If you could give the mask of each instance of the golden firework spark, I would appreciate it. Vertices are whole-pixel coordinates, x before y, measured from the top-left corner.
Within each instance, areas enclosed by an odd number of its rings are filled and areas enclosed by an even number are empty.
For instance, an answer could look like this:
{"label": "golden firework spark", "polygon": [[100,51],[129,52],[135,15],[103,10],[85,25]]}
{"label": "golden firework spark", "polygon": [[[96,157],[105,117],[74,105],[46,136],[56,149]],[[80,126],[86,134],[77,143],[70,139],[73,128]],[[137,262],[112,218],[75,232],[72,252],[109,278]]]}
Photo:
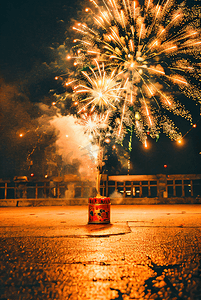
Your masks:
{"label": "golden firework spark", "polygon": [[108,126],[113,120],[113,128],[118,123],[115,134],[120,135],[128,124],[132,124],[139,139],[145,144],[147,130],[152,138],[158,138],[161,130],[173,140],[178,140],[181,136],[173,121],[166,115],[166,111],[185,118],[192,123],[192,117],[188,110],[175,97],[181,92],[191,99],[201,103],[200,83],[201,77],[199,61],[201,55],[200,46],[201,44],[199,22],[200,7],[196,6],[188,10],[183,4],[178,6],[171,0],[164,1],[154,4],[154,0],[145,0],[143,7],[136,1],[130,0],[104,0],[100,1],[90,0],[89,6],[85,10],[88,21],[78,22],[73,27],[79,37],[75,39],[74,56],[76,66],[88,70],[82,70],[83,80],[73,89],[79,101],[78,113],[88,110],[103,112],[114,110],[116,117],[120,122],[114,122],[114,117],[108,120]]}
{"label": "golden firework spark", "polygon": [[84,132],[92,139],[100,134],[100,130],[105,130],[108,124],[108,121],[109,113],[104,114],[100,114],[94,113],[90,115],[86,113],[85,113],[81,115],[81,117],[78,122],[84,127]]}
{"label": "golden firework spark", "polygon": [[97,67],[97,71],[94,71],[94,69],[90,68],[90,72],[82,71],[85,81],[81,83],[74,87],[75,93],[77,96],[81,94],[80,98],[78,97],[80,103],[85,102],[87,103],[78,110],[78,113],[82,112],[86,110],[89,106],[92,113],[97,106],[101,111],[106,111],[111,108],[115,110],[116,108],[116,103],[120,102],[121,97],[120,94],[123,88],[121,86],[121,82],[118,82],[116,72],[114,69],[108,76],[106,73],[103,64],[101,69],[98,63],[96,62]]}

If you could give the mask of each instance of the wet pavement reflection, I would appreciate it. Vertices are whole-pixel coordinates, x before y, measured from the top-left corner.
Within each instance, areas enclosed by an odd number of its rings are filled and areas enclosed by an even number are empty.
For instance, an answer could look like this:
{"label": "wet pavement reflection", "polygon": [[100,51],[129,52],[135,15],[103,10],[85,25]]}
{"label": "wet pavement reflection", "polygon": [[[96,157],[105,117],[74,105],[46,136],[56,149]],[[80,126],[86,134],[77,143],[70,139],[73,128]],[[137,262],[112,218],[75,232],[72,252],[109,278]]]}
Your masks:
{"label": "wet pavement reflection", "polygon": [[201,235],[200,224],[189,227],[181,227],[179,223],[173,227],[141,226],[128,222],[131,231],[124,234],[97,236],[91,236],[41,237],[33,236],[11,237],[1,236],[0,241],[0,299],[68,299],[73,300],[82,299],[107,300],[124,299],[175,299],[201,300]]}

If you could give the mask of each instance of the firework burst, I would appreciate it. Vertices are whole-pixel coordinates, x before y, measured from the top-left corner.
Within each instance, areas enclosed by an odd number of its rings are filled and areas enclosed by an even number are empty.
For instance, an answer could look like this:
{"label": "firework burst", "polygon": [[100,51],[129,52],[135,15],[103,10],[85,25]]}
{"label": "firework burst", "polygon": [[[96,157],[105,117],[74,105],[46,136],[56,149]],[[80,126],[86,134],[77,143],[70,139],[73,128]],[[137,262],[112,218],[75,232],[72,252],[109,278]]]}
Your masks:
{"label": "firework burst", "polygon": [[[99,65],[96,60],[97,72],[90,68],[90,72],[82,71],[84,78],[83,82],[74,87],[75,94],[80,103],[86,103],[78,111],[78,113],[85,111],[87,107],[90,107],[90,110],[92,113],[97,106],[101,111],[116,110],[116,105],[121,99],[120,93],[122,89],[121,86],[121,82],[118,82],[116,76],[115,77],[116,70],[113,70],[110,75],[106,75],[103,64],[101,70]],[[81,94],[81,97],[78,96]],[[83,96],[84,93],[84,98]]]}
{"label": "firework burst", "polygon": [[82,125],[84,128],[84,133],[88,135],[91,138],[89,139],[94,139],[94,137],[96,138],[100,133],[101,130],[105,131],[108,125],[108,114],[100,114],[94,113],[90,115],[89,115],[86,113],[81,115],[81,118],[79,118],[78,123]]}
{"label": "firework burst", "polygon": [[116,0],[99,1],[91,0],[85,11],[87,16],[83,22],[77,22],[73,27],[78,37],[73,48],[74,65],[82,75],[81,81],[73,89],[79,103],[78,113],[83,113],[87,111],[99,113],[106,112],[112,116],[108,120],[108,126],[113,126],[113,133],[117,136],[124,136],[126,126],[133,126],[137,135],[142,142],[146,144],[147,134],[154,138],[158,138],[161,131],[174,140],[181,138],[181,134],[169,116],[171,113],[183,117],[192,122],[191,114],[177,99],[176,95],[182,92],[188,97],[201,103],[199,82],[201,77],[199,60],[201,45],[199,23],[199,7],[195,7],[190,11],[182,4],[177,6],[172,0],[162,1],[156,4],[151,0],[147,0],[142,7],[137,1],[127,0],[120,1]]}

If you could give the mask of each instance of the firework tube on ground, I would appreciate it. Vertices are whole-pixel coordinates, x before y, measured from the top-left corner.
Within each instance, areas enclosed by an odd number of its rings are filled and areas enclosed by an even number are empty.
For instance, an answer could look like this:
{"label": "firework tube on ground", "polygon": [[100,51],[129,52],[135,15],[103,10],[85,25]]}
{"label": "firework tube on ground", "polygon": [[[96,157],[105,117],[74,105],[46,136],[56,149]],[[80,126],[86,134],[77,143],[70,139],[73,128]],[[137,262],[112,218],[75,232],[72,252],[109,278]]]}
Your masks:
{"label": "firework tube on ground", "polygon": [[89,219],[88,224],[109,224],[110,222],[110,198],[108,197],[96,197],[92,198],[89,198],[88,208],[89,210]]}

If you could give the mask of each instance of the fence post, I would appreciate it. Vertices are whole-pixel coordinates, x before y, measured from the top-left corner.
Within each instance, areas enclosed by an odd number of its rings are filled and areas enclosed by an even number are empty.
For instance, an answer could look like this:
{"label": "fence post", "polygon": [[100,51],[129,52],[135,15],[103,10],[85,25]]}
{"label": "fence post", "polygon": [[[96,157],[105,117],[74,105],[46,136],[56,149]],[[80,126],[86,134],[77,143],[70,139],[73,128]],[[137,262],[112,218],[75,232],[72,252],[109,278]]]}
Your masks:
{"label": "fence post", "polygon": [[35,197],[35,199],[38,199],[38,186],[36,182],[36,184]]}
{"label": "fence post", "polygon": [[123,196],[125,199],[126,195],[126,182],[124,180],[123,187]]}
{"label": "fence post", "polygon": [[175,179],[173,179],[173,196],[176,196],[176,192]]}
{"label": "fence post", "polygon": [[142,181],[140,181],[140,190],[139,197],[142,197]]}
{"label": "fence post", "polygon": [[46,182],[44,182],[44,198],[48,197],[47,196]]}
{"label": "fence post", "polygon": [[193,196],[193,180],[190,180],[191,188],[191,196]]}
{"label": "fence post", "polygon": [[157,197],[159,197],[159,179],[157,179]]}
{"label": "fence post", "polygon": [[118,188],[117,181],[115,181],[115,191],[118,192]]}
{"label": "fence post", "polygon": [[148,181],[148,195],[150,198],[151,194],[150,181]]}
{"label": "fence post", "polygon": [[182,178],[182,197],[185,197],[185,193],[184,184],[184,180]]}
{"label": "fence post", "polygon": [[57,198],[61,197],[60,196],[60,191],[59,182],[57,182]]}
{"label": "fence post", "polygon": [[131,183],[131,196],[133,199],[133,180]]}
{"label": "fence post", "polygon": [[5,194],[4,195],[6,200],[7,198],[7,181],[5,184]]}

